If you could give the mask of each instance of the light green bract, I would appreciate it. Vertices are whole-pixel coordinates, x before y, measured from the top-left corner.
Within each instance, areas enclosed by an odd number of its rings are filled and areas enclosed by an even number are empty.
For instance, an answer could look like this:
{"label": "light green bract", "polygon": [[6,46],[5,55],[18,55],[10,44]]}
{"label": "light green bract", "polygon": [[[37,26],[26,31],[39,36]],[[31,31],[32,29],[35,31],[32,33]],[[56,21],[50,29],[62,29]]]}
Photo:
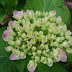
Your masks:
{"label": "light green bract", "polygon": [[10,60],[17,60],[26,58],[26,55],[30,55],[31,57],[31,59],[28,64],[27,67],[30,72],[34,72],[34,71],[36,68],[38,63],[42,62],[42,63],[46,64],[50,67],[52,66],[54,62],[58,62],[60,61],[65,62],[67,61],[67,57],[66,52],[68,53],[72,53],[72,48],[71,50],[72,42],[72,38],[71,36],[72,34],[69,29],[68,31],[67,28],[66,24],[63,23],[61,18],[60,16],[56,17],[55,14],[56,16],[56,11],[44,12],[38,11],[34,12],[31,10],[26,10],[26,12],[23,12],[23,10],[21,11],[14,11],[13,16],[16,20],[12,21],[9,22],[7,30],[5,30],[2,36],[4,40],[8,42],[9,44],[9,46],[5,48],[8,51],[12,51],[12,53],[10,57]]}

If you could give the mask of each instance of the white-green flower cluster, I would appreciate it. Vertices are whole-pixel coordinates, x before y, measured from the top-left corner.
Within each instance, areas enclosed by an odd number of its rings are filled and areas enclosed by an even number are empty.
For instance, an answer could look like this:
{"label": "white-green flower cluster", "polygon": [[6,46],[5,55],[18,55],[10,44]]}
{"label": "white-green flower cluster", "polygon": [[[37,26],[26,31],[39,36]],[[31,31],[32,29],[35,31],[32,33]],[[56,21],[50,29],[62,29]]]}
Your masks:
{"label": "white-green flower cluster", "polygon": [[4,31],[3,35],[3,39],[9,43],[10,45],[4,49],[8,50],[6,51],[12,51],[12,53],[10,57],[11,60],[15,60],[27,58],[26,57],[27,54],[31,56],[31,59],[27,67],[28,67],[29,71],[32,72],[34,71],[37,65],[37,63],[40,63],[41,62],[48,65],[50,68],[53,64],[53,62],[60,62],[58,61],[66,62],[67,58],[66,53],[64,52],[71,53],[72,53],[72,48],[71,50],[72,42],[72,36],[71,38],[72,33],[68,30],[67,31],[67,27],[66,24],[64,24],[60,16],[56,17],[55,14],[56,16],[56,11],[44,12],[38,11],[34,12],[31,10],[27,10],[26,12],[20,11],[14,11],[14,16],[13,16],[16,20],[9,22],[9,27]]}

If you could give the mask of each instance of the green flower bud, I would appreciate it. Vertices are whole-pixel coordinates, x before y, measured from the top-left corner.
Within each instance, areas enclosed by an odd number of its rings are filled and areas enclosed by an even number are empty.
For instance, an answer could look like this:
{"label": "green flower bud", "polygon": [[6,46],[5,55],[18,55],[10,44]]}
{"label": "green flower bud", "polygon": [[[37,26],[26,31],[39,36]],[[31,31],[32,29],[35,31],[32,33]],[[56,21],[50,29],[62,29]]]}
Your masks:
{"label": "green flower bud", "polygon": [[11,45],[15,45],[15,43],[16,42],[12,41],[7,42]]}
{"label": "green flower bud", "polygon": [[12,51],[14,48],[11,46],[7,46],[5,49],[5,50],[10,51]]}
{"label": "green flower bud", "polygon": [[21,52],[21,59],[26,58],[26,54],[23,52]]}
{"label": "green flower bud", "polygon": [[72,53],[72,49],[71,48],[67,48],[65,49],[68,54],[71,53]]}
{"label": "green flower bud", "polygon": [[64,42],[63,41],[62,46],[67,48],[67,47],[71,46],[67,43],[69,42]]}
{"label": "green flower bud", "polygon": [[38,62],[40,59],[38,56],[35,56],[35,62]]}
{"label": "green flower bud", "polygon": [[58,16],[56,20],[56,23],[59,24],[63,21],[62,20],[60,16]]}
{"label": "green flower bud", "polygon": [[40,54],[43,52],[41,50],[37,50],[37,54],[41,55]]}
{"label": "green flower bud", "polygon": [[33,51],[36,51],[37,48],[34,46],[32,48]]}
{"label": "green flower bud", "polygon": [[42,38],[42,43],[43,43],[47,42],[47,38],[48,37],[44,36]]}
{"label": "green flower bud", "polygon": [[41,62],[45,64],[47,63],[47,61],[46,57],[41,56]]}
{"label": "green flower bud", "polygon": [[40,47],[42,50],[44,48],[44,44],[41,44]]}
{"label": "green flower bud", "polygon": [[26,48],[26,45],[22,45],[21,49],[22,49]]}
{"label": "green flower bud", "polygon": [[15,43],[18,45],[22,44],[21,43],[20,39],[19,41],[18,39]]}
{"label": "green flower bud", "polygon": [[26,38],[27,38],[26,34],[24,33],[20,36],[25,39]]}
{"label": "green flower bud", "polygon": [[38,54],[35,52],[32,53],[34,57],[35,56]]}

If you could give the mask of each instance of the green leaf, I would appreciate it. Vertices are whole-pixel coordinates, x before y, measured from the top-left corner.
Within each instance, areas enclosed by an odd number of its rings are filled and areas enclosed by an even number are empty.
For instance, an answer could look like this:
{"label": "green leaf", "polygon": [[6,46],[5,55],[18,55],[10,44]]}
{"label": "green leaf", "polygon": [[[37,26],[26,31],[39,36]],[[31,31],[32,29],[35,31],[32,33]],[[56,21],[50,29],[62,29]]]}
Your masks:
{"label": "green leaf", "polygon": [[28,55],[26,59],[13,61],[8,58],[10,57],[0,57],[0,72],[26,72],[27,70],[27,65],[30,58]]}
{"label": "green leaf", "polygon": [[6,15],[3,9],[0,8],[0,25],[1,23],[4,19]]}
{"label": "green leaf", "polygon": [[72,53],[68,54],[67,55],[67,62],[72,63]]}
{"label": "green leaf", "polygon": [[42,11],[47,11],[56,10],[57,14],[56,16],[61,16],[64,22],[64,23],[69,24],[70,20],[70,13],[67,7],[64,3],[64,0],[27,0],[26,3],[25,8],[23,9],[28,10],[26,9],[34,10],[34,11],[38,10],[44,12]]}
{"label": "green leaf", "polygon": [[17,72],[17,70],[14,64],[14,62],[9,60],[8,57],[0,57],[0,72]]}
{"label": "green leaf", "polygon": [[18,3],[17,10],[21,10],[25,8],[24,7],[26,2],[26,0],[18,0]]}
{"label": "green leaf", "polygon": [[[69,53],[66,53],[67,57],[67,61],[68,63],[72,63],[72,53],[68,54]],[[72,49],[72,45],[70,48]]]}
{"label": "green leaf", "polygon": [[8,15],[12,15],[14,10],[15,10],[18,4],[18,0],[7,0],[7,4],[6,8],[5,8]]}
{"label": "green leaf", "polygon": [[4,7],[7,3],[7,7],[10,8],[16,6],[18,4],[18,0],[0,0],[0,2]]}
{"label": "green leaf", "polygon": [[16,6],[17,6],[18,2],[18,0],[7,0],[7,7],[10,8]]}
{"label": "green leaf", "polygon": [[[59,63],[55,63],[52,67],[49,67],[45,64],[39,63],[36,70],[34,71],[36,72],[67,72],[64,68],[59,65]],[[38,71],[37,70],[38,68]]]}
{"label": "green leaf", "polygon": [[8,0],[0,0],[0,2],[4,7],[6,5],[7,1]]}

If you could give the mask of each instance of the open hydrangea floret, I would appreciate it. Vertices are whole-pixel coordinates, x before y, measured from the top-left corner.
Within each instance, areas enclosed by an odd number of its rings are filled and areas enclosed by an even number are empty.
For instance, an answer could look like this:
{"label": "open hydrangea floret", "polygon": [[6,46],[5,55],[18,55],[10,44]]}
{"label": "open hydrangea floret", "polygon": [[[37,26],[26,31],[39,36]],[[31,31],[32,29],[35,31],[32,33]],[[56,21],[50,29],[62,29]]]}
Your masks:
{"label": "open hydrangea floret", "polygon": [[64,24],[60,16],[56,17],[55,14],[56,16],[56,11],[44,12],[38,11],[34,12],[31,10],[26,10],[26,11],[25,13],[22,9],[21,11],[14,11],[13,16],[14,19],[15,17],[15,20],[9,22],[7,30],[5,30],[2,36],[4,40],[8,42],[9,44],[10,45],[6,47],[5,50],[10,51],[12,51],[12,53],[10,57],[10,60],[14,60],[25,59],[27,54],[28,55],[32,56],[31,57],[31,59],[28,64],[27,67],[30,72],[34,72],[35,68],[36,68],[38,63],[43,62],[41,63],[46,64],[50,67],[52,66],[54,62],[60,62],[58,61],[65,62],[67,61],[67,57],[66,52],[68,53],[72,53],[72,48],[71,50],[72,42],[72,38],[71,36],[72,34],[69,29],[68,31],[67,28],[66,24]]}

